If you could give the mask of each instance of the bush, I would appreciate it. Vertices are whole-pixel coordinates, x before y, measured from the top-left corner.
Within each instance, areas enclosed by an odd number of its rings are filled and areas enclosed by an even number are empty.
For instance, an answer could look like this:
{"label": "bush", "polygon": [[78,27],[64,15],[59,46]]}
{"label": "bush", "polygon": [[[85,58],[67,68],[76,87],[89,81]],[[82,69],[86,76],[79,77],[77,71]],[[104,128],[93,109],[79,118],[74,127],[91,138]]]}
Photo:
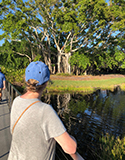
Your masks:
{"label": "bush", "polygon": [[4,74],[5,74],[6,78],[10,83],[14,84],[16,82],[24,83],[24,79],[25,69],[19,69],[17,70],[15,69],[2,67],[1,69]]}
{"label": "bush", "polygon": [[102,137],[100,139],[101,144],[100,145],[101,152],[100,153],[100,157],[105,160],[124,160],[125,158],[125,137],[121,139],[119,137],[115,138],[114,136],[110,136],[108,133],[104,136],[103,134]]}

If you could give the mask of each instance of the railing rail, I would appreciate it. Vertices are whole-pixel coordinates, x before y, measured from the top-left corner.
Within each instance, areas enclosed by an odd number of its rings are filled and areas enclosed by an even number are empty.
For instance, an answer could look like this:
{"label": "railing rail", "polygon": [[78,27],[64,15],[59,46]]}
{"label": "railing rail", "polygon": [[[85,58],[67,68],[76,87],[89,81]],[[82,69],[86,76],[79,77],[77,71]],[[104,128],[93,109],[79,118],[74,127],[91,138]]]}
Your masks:
{"label": "railing rail", "polygon": [[[11,110],[11,106],[14,99],[16,97],[19,95],[21,95],[21,94],[10,82],[6,80],[6,84],[7,94],[8,94],[7,97],[8,102],[9,110]],[[84,160],[79,154],[78,152],[74,158],[72,158],[63,152],[63,151],[59,145],[57,145],[56,158],[56,160],[72,160],[70,159],[77,160]]]}
{"label": "railing rail", "polygon": [[15,97],[19,96],[17,95],[21,95],[21,94],[10,82],[6,80],[6,81],[7,95],[8,93],[7,97],[9,109],[10,111],[12,103]]}

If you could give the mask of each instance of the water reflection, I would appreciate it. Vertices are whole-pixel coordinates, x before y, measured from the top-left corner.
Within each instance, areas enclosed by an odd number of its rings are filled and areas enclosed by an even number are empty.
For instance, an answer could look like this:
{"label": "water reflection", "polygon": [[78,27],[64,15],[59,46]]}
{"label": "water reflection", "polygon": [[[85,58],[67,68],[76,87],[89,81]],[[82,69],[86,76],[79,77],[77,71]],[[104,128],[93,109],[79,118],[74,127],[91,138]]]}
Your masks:
{"label": "water reflection", "polygon": [[113,92],[105,90],[106,91],[99,90],[95,92],[92,94],[85,95],[79,94],[71,94],[67,93],[63,94],[47,94],[42,97],[42,101],[43,101],[52,105],[54,109],[55,109],[62,120],[67,129],[67,131],[77,139],[78,145],[78,151],[85,159],[90,160],[99,159],[98,154],[95,149],[96,148],[98,144],[99,138],[102,134],[103,133],[108,133],[111,135],[123,137],[125,136],[125,92],[121,91],[119,87],[113,91]]}

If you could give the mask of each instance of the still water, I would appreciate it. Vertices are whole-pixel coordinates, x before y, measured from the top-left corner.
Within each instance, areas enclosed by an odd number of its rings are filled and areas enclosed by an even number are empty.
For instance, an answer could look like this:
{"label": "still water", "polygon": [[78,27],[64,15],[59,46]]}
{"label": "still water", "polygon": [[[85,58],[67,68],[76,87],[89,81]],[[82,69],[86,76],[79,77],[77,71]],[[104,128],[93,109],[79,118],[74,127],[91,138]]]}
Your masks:
{"label": "still water", "polygon": [[78,151],[85,159],[90,160],[95,160],[100,159],[99,154],[97,150],[97,145],[102,134],[103,133],[104,134],[109,133],[110,135],[114,135],[115,137],[120,136],[118,137],[123,138],[125,135],[125,92],[120,90],[120,88],[119,88],[111,92],[111,91],[106,90],[98,90],[95,92],[91,94],[84,95],[79,93],[75,94],[66,93],[62,94],[46,94],[42,97],[42,101],[52,105],[53,107],[57,112],[64,124],[67,129],[67,131],[77,139],[78,147]]}

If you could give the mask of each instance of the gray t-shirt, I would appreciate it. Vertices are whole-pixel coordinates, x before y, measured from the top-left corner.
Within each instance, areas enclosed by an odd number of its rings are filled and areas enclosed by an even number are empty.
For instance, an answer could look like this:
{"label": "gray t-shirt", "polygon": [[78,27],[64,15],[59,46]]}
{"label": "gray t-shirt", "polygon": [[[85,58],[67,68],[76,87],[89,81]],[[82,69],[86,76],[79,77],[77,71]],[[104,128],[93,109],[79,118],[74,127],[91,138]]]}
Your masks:
{"label": "gray t-shirt", "polygon": [[[12,139],[10,151],[8,158],[8,160],[54,160],[55,158],[55,150],[56,142],[54,138],[55,137],[59,136],[65,132],[66,130],[63,124],[54,110],[51,106],[47,104],[40,101],[40,102],[37,103],[31,106],[22,116],[15,127],[12,137]],[[25,109],[32,103],[36,101],[38,101],[38,99],[24,99],[19,96],[14,100],[11,111],[11,115],[10,122],[11,120],[10,128],[11,132],[14,125],[18,118]]]}

